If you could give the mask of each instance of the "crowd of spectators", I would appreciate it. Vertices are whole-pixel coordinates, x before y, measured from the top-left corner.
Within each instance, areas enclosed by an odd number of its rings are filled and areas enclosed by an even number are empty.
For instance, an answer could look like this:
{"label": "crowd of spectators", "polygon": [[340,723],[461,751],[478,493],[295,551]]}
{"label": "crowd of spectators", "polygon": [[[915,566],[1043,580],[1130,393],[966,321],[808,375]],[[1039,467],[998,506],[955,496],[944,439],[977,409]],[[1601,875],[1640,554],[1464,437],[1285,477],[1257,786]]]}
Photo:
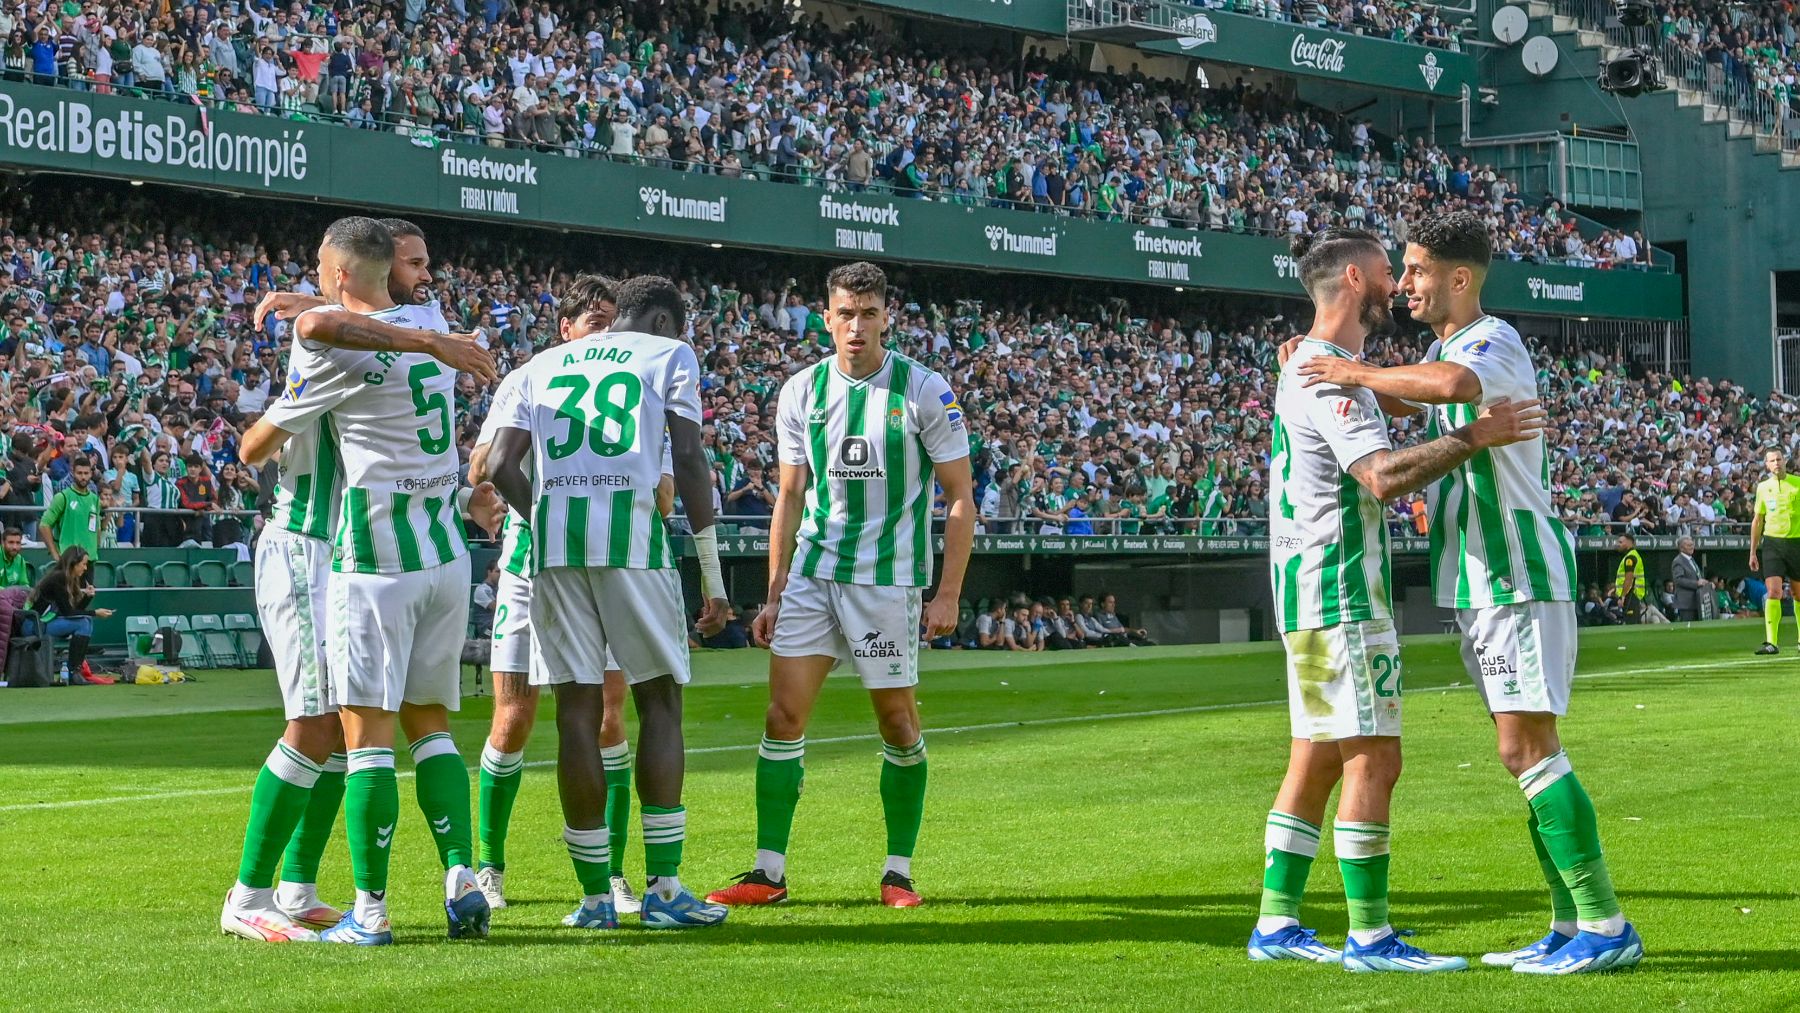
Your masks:
{"label": "crowd of spectators", "polygon": [[1767,127],[1779,126],[1782,119],[1800,114],[1795,104],[1796,81],[1800,79],[1800,32],[1793,3],[1750,4],[1700,0],[1689,3],[1658,2],[1655,6],[1663,49],[1688,57],[1669,69],[1676,82],[1695,89],[1730,90],[1730,95],[1718,94]]}
{"label": "crowd of spectators", "polygon": [[[906,34],[860,20],[835,28],[819,13],[688,0],[605,8],[594,5],[410,0],[399,6],[343,3],[174,3],[169,8],[29,0],[0,11],[6,76],[300,118],[337,117],[351,127],[404,132],[420,143],[478,143],[638,161],[690,172],[761,176],[855,191],[877,188],[912,197],[1189,228],[1282,234],[1342,223],[1370,228],[1398,247],[1422,213],[1452,207],[1479,210],[1489,218],[1500,255],[1539,262],[1646,267],[1652,254],[1641,233],[1584,234],[1561,208],[1526,194],[1493,166],[1425,141],[1381,137],[1372,122],[1298,104],[1272,87],[1149,79],[1136,71],[1098,74],[1062,54],[911,45]],[[1428,6],[1391,1],[1232,0],[1254,13],[1447,45],[1454,39]]]}
{"label": "crowd of spectators", "polygon": [[[286,326],[271,316],[261,330],[250,319],[259,296],[274,289],[314,290],[312,255],[325,215],[286,208],[249,230],[240,205],[202,204],[178,217],[150,190],[43,181],[0,197],[0,504],[36,509],[74,481],[72,459],[91,457],[103,506],[197,510],[169,517],[106,512],[99,545],[245,542],[269,503],[270,475],[236,465],[238,436],[281,388]],[[922,272],[893,293],[891,343],[947,375],[968,412],[981,527],[992,534],[1261,533],[1267,526],[1266,486],[1276,345],[1302,322],[1270,311],[1267,299],[1129,304],[1117,296],[1050,300],[1042,286]],[[622,274],[654,270],[675,277],[692,305],[692,338],[703,361],[704,432],[725,522],[751,532],[766,526],[775,484],[773,416],[779,385],[826,348],[821,281],[782,276],[804,263],[528,233],[529,243],[493,238],[504,230],[428,226],[438,275],[432,294],[455,327],[486,332],[504,372],[552,340],[557,279],[578,268]],[[1794,398],[1757,396],[1732,383],[1643,372],[1599,350],[1536,345],[1542,387],[1553,411],[1555,501],[1577,532],[1704,533],[1747,521],[1762,447],[1800,445]],[[466,374],[459,378],[455,413],[466,453],[491,395]],[[1424,343],[1410,334],[1374,344],[1370,354],[1384,363],[1416,360]],[[1393,505],[1396,532],[1421,531],[1422,508],[1408,501]]]}
{"label": "crowd of spectators", "polygon": [[1117,610],[1117,598],[1111,594],[1032,598],[1022,593],[979,602],[977,608],[965,605],[954,633],[928,642],[934,649],[951,649],[1026,652],[1055,651],[1154,645],[1143,628],[1132,627]]}

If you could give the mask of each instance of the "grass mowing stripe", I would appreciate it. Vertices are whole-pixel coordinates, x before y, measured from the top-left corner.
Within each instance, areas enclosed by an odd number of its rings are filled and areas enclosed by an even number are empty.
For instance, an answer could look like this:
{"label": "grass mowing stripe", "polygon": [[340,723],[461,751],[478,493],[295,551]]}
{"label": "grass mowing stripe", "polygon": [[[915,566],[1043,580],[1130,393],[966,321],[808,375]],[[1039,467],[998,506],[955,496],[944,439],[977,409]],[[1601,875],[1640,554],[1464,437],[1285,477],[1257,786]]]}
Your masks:
{"label": "grass mowing stripe", "polygon": [[[1071,715],[925,729],[934,736],[996,730],[1171,716],[1288,705],[1287,699],[1246,701],[1091,715]],[[21,803],[0,806],[0,813],[42,811],[172,799],[239,794],[249,790],[244,786],[38,803]],[[1576,674],[1575,679],[1580,680],[1686,671],[1701,671],[1775,664],[1761,659],[1739,659],[1684,665],[1648,667]],[[880,741],[878,733],[805,739],[808,746]],[[686,755],[717,754],[759,750],[760,742],[691,748]],[[1473,683],[1459,683],[1415,687],[1413,692],[1474,689]],[[555,760],[522,762],[521,768],[554,766]],[[413,777],[411,769],[397,772],[397,778]],[[480,772],[479,764],[468,768],[472,774]]]}

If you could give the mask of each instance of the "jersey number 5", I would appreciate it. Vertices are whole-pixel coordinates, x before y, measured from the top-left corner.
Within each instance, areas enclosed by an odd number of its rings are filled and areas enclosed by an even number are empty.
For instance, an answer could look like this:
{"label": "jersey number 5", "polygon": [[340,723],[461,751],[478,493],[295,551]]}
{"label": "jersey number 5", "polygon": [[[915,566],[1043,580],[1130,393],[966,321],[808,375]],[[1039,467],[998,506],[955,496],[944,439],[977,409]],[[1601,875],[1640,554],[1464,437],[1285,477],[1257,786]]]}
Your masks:
{"label": "jersey number 5", "polygon": [[423,362],[413,366],[407,376],[417,418],[428,419],[435,414],[437,431],[434,435],[432,423],[428,422],[416,431],[422,451],[431,456],[442,455],[450,446],[451,426],[448,402],[443,392],[426,392],[424,384],[442,373],[436,362]]}
{"label": "jersey number 5", "polygon": [[[555,416],[569,423],[565,436],[546,443],[546,451],[550,459],[559,460],[574,454],[585,442],[596,455],[609,458],[622,455],[636,446],[638,423],[635,412],[642,400],[642,382],[633,372],[616,372],[607,375],[591,386],[592,416],[582,402],[589,400],[590,381],[581,374],[563,374],[550,379],[547,388],[568,390]],[[608,439],[606,432],[609,422],[618,428],[616,438]]]}

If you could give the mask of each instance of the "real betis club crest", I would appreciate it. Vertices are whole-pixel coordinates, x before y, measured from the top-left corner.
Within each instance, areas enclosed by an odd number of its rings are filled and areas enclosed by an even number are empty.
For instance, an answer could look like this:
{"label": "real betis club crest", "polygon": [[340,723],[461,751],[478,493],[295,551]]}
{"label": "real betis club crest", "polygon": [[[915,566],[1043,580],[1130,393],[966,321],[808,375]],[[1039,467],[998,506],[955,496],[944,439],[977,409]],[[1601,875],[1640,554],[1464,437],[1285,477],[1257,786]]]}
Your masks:
{"label": "real betis club crest", "polygon": [[1437,58],[1434,53],[1428,53],[1424,61],[1418,66],[1429,88],[1434,90],[1443,73],[1443,68],[1439,66]]}

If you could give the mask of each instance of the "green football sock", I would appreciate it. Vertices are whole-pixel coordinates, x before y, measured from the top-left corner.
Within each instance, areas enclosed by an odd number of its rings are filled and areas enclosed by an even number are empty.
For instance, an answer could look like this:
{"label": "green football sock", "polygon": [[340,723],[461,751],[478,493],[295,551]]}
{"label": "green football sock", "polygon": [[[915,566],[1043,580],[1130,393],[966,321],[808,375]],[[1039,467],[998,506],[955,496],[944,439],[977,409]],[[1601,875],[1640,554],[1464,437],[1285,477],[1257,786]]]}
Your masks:
{"label": "green football sock", "polygon": [[1765,600],[1764,608],[1765,616],[1765,641],[1772,644],[1777,644],[1783,611],[1782,600],[1770,594]]}
{"label": "green football sock", "polygon": [[382,748],[351,749],[348,754],[345,799],[345,818],[354,882],[358,891],[379,894],[386,890],[392,839],[398,818],[399,800],[392,749]]}
{"label": "green football sock", "polygon": [[505,846],[513,807],[522,779],[523,751],[503,753],[487,742],[481,755],[478,790],[480,807],[479,834],[479,865],[505,871]]}
{"label": "green football sock", "polygon": [[1337,822],[1334,826],[1334,844],[1344,885],[1351,932],[1382,930],[1389,925],[1389,824],[1367,822]]}
{"label": "green football sock", "polygon": [[682,859],[686,820],[684,807],[663,808],[646,804],[641,806],[646,875],[649,878],[677,876]]}
{"label": "green football sock", "polygon": [[319,778],[320,766],[279,740],[267,758],[255,782],[238,874],[238,882],[254,889],[271,889],[282,851],[304,814],[313,786]]}
{"label": "green football sock", "polygon": [[1538,816],[1534,810],[1531,814],[1528,826],[1534,850],[1551,896],[1553,922],[1566,925],[1575,922],[1577,915],[1574,899],[1548,851],[1541,835]]}
{"label": "green football sock", "polygon": [[418,805],[426,817],[443,866],[447,870],[456,866],[472,866],[474,861],[471,839],[470,791],[468,773],[449,734],[441,732],[424,736],[410,746],[415,766],[415,788]]}
{"label": "green football sock", "polygon": [[610,836],[611,850],[610,876],[623,876],[632,806],[632,775],[630,747],[627,741],[601,749],[605,780],[607,788],[605,819]]}
{"label": "green football sock", "polygon": [[1265,830],[1265,868],[1259,917],[1286,919],[1297,925],[1306,884],[1319,847],[1321,830],[1318,826],[1292,815],[1273,810],[1268,815]]}
{"label": "green football sock", "polygon": [[883,762],[879,782],[886,826],[888,858],[910,858],[915,850],[922,822],[928,775],[928,767],[925,743],[922,737],[906,748],[883,743]]}
{"label": "green football sock", "polygon": [[783,855],[787,852],[792,825],[804,781],[804,737],[790,741],[764,738],[760,746],[755,781],[757,813],[757,849]]}
{"label": "green football sock", "polygon": [[610,894],[610,845],[607,825],[589,829],[577,829],[565,826],[563,836],[585,897]]}
{"label": "green football sock", "polygon": [[1620,916],[1621,910],[1602,851],[1593,804],[1574,774],[1565,752],[1559,751],[1521,774],[1518,780],[1536,816],[1543,845],[1573,898],[1579,922],[1585,930],[1590,924],[1607,922]]}
{"label": "green football sock", "polygon": [[281,878],[286,883],[305,884],[316,883],[321,858],[330,840],[345,793],[345,754],[332,753],[314,785],[305,810],[289,841],[284,857]]}

